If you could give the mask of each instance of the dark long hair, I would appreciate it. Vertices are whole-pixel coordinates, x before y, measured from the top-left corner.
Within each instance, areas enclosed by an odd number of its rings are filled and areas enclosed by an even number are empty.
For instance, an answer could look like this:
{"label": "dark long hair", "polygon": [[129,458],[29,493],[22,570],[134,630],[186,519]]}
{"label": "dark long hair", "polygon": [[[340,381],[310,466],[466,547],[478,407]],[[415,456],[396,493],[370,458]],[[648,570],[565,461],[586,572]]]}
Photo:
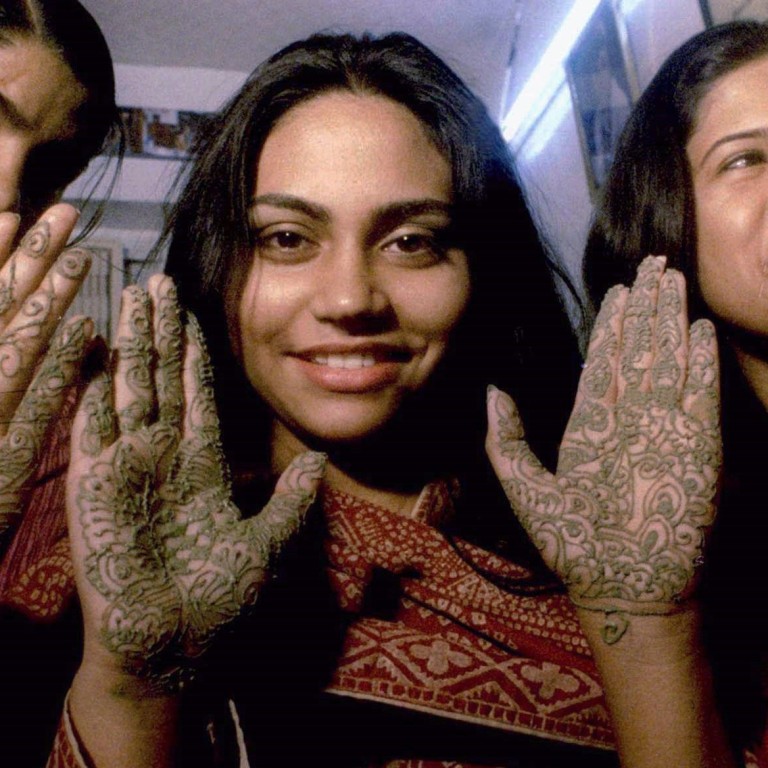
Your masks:
{"label": "dark long hair", "polygon": [[[711,28],[689,40],[668,58],[635,108],[624,131],[587,244],[584,266],[585,282],[596,305],[612,283],[630,283],[640,261],[649,253],[666,255],[670,265],[681,270],[687,278],[691,316],[709,315],[699,292],[696,267],[697,247],[694,191],[685,147],[696,127],[698,106],[717,80],[753,60],[768,55],[768,24],[742,21]],[[765,470],[768,415],[747,384],[728,344],[721,344],[725,475],[719,513],[707,547],[701,595],[704,607],[704,629],[711,656],[723,715],[735,744],[740,746],[761,736],[765,721],[764,672],[768,657],[768,632],[754,606],[763,603],[768,587],[761,557],[765,544]]]}
{"label": "dark long hair", "polygon": [[585,250],[584,280],[593,303],[598,304],[609,287],[617,283],[631,284],[640,261],[648,254],[666,255],[669,265],[683,271],[688,282],[691,315],[706,314],[699,292],[696,275],[696,226],[693,187],[686,146],[696,126],[698,106],[717,80],[753,60],[768,54],[768,25],[754,21],[739,21],[708,29],[686,42],[666,60],[636,105],[623,131],[601,199],[597,207]]}
{"label": "dark long hair", "polygon": [[94,156],[109,148],[118,156],[122,154],[122,134],[115,99],[115,84],[112,58],[100,28],[89,12],[76,0],[4,0],[0,5],[0,44],[6,44],[16,39],[30,38],[40,41],[61,57],[86,92],[86,98],[76,113],[77,129],[74,139],[55,147],[40,147],[29,158],[22,182],[20,206],[26,220],[40,213],[72,181],[83,171]]}
{"label": "dark long hair", "polygon": [[277,121],[291,108],[323,93],[340,90],[389,97],[414,113],[452,169],[454,198],[462,246],[467,254],[472,284],[470,306],[451,347],[451,376],[444,376],[440,412],[456,466],[463,468],[483,454],[485,387],[490,382],[508,390],[519,401],[534,447],[551,464],[572,400],[578,357],[574,336],[554,286],[551,266],[520,190],[506,145],[481,102],[439,58],[411,36],[398,33],[385,36],[318,35],[286,47],[255,70],[244,86],[210,126],[195,152],[195,159],[170,220],[167,271],[176,281],[182,302],[200,317],[216,363],[225,440],[230,456],[244,446],[251,461],[265,442],[247,420],[258,417],[259,405],[232,355],[228,333],[237,327],[237,301],[253,255],[247,216],[254,174],[265,139]]}

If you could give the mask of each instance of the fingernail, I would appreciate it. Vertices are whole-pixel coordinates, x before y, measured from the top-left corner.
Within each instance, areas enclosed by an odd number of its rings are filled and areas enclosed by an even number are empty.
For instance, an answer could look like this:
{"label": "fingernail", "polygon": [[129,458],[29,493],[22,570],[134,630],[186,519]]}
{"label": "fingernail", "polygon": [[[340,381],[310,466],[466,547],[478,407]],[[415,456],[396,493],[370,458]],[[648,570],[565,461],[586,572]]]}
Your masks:
{"label": "fingernail", "polygon": [[305,453],[306,463],[305,467],[308,471],[320,473],[324,470],[328,460],[328,456],[325,452],[312,451]]}

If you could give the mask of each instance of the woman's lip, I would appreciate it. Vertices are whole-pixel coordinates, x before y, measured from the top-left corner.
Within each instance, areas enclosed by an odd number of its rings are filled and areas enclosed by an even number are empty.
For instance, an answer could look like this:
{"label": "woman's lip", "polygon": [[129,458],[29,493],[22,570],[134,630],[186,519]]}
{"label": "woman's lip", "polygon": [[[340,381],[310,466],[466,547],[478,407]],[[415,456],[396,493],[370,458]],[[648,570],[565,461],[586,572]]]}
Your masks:
{"label": "woman's lip", "polygon": [[353,394],[362,394],[382,389],[394,383],[399,379],[403,363],[392,360],[378,361],[371,357],[356,355],[337,356],[343,360],[328,359],[324,362],[318,361],[324,357],[320,355],[312,359],[306,359],[302,356],[295,359],[304,376],[314,385],[330,392]]}

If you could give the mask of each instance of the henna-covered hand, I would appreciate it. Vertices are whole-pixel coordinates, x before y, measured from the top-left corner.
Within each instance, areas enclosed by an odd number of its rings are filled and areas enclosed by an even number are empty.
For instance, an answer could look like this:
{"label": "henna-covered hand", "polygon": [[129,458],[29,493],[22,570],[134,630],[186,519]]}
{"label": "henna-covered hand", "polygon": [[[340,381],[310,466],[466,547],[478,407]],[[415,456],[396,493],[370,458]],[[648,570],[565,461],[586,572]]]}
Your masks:
{"label": "henna-covered hand", "polygon": [[24,236],[14,250],[19,220],[14,214],[0,212],[0,538],[15,526],[23,513],[31,481],[39,463],[48,429],[54,422],[79,372],[93,328],[91,320],[78,318],[63,325],[51,344],[51,339],[90,267],[90,254],[81,248],[63,249],[79,215],[70,205],[60,204],[50,208]]}
{"label": "henna-covered hand", "polygon": [[86,631],[86,654],[95,646],[121,674],[140,681],[141,690],[173,691],[191,675],[196,663],[215,637],[253,604],[270,575],[274,559],[298,529],[314,498],[324,468],[324,456],[312,453],[299,455],[283,474],[272,499],[257,517],[243,521],[233,502],[221,447],[209,360],[195,322],[182,325],[174,286],[167,277],[152,277],[149,288],[151,298],[138,287],[124,292],[117,342],[118,359],[113,384],[105,371],[88,386],[75,420],[68,486],[69,523]]}
{"label": "henna-covered hand", "polygon": [[606,612],[603,640],[614,643],[627,628],[627,615],[672,613],[693,590],[706,532],[714,519],[721,461],[718,360],[714,326],[701,319],[688,328],[684,279],[679,272],[664,269],[664,258],[650,257],[643,262],[632,290],[617,286],[608,293],[597,318],[571,418],[562,441],[556,475],[549,473],[528,449],[517,409],[509,396],[493,388],[489,390],[487,452],[513,508],[547,563],[563,580],[573,601],[581,607]]}

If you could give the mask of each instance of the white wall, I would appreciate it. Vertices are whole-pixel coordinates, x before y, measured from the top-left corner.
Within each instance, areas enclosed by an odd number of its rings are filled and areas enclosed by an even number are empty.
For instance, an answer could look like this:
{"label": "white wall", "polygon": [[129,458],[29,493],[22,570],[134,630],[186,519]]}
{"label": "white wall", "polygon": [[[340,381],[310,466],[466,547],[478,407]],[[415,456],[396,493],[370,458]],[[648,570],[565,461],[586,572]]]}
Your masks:
{"label": "white wall", "polygon": [[[115,188],[111,194],[106,216],[96,235],[97,239],[117,240],[123,244],[126,257],[144,259],[159,233],[163,218],[163,205],[167,200],[170,187],[182,165],[180,161],[130,157],[125,159]],[[246,77],[246,73],[194,68],[164,68],[117,64],[115,68],[117,104],[127,106],[201,112],[217,111],[227,99],[239,89]],[[103,159],[97,158],[85,174],[66,190],[66,198],[77,201],[84,197],[94,176],[103,165]],[[108,171],[104,182],[97,187],[96,198],[104,195],[108,181],[113,175]]]}
{"label": "white wall", "polygon": [[[569,272],[579,283],[581,256],[591,216],[592,208],[573,106],[562,66],[556,75],[560,84],[553,99],[539,115],[532,129],[513,146],[524,187],[546,237]],[[626,23],[629,40],[641,87],[645,86],[668,54],[684,41],[704,27],[698,0],[621,0],[618,5]],[[551,3],[540,3],[549,7],[549,37],[543,40],[541,28],[527,29],[527,25],[535,25],[538,20],[534,15],[524,18],[520,34],[518,50],[520,56],[526,50],[543,52],[571,8],[575,0],[557,0]],[[514,71],[509,78],[512,86],[518,94],[526,82],[523,78],[514,76]],[[533,68],[529,61],[519,65],[529,78]]]}

